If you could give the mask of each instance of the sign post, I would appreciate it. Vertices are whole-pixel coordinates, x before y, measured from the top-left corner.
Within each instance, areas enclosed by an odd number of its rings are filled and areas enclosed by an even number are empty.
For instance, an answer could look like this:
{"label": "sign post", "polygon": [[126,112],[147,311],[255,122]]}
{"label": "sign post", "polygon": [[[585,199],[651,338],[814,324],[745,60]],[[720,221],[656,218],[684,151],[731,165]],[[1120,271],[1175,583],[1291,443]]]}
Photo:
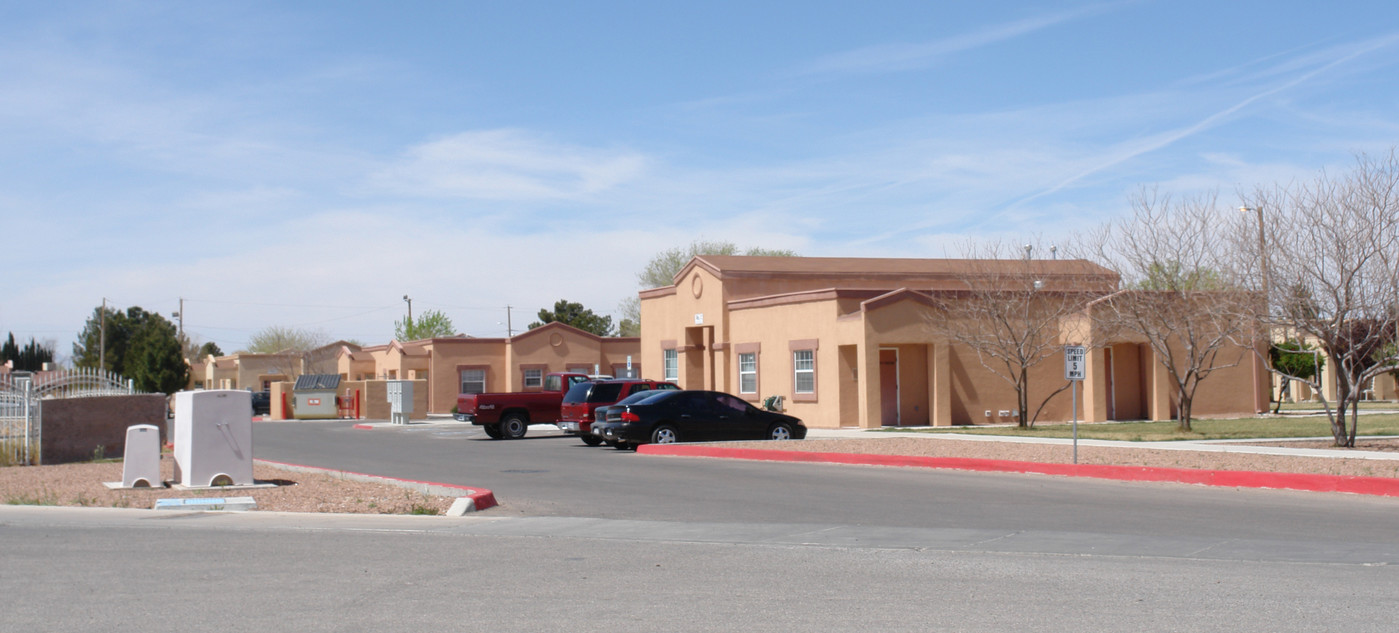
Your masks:
{"label": "sign post", "polygon": [[1077,414],[1077,385],[1085,379],[1086,372],[1085,368],[1086,352],[1085,347],[1081,345],[1068,345],[1064,347],[1065,369],[1065,379],[1071,382],[1072,392],[1072,398],[1071,405],[1073,425],[1073,463],[1077,464],[1078,449]]}

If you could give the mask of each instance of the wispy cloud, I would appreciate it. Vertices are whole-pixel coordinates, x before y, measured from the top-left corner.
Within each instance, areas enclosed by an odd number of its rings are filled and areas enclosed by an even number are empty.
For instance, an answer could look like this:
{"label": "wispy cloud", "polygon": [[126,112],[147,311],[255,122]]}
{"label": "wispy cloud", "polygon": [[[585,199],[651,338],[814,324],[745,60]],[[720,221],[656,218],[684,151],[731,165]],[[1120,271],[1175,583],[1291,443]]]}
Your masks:
{"label": "wispy cloud", "polygon": [[814,75],[821,74],[876,73],[903,71],[925,67],[953,54],[1004,42],[1058,25],[1105,12],[1127,3],[1118,2],[1094,5],[995,25],[968,33],[930,42],[886,44],[871,46],[838,53],[818,59],[802,70],[802,74]]}
{"label": "wispy cloud", "polygon": [[1282,61],[1277,68],[1266,69],[1261,75],[1270,76],[1286,72],[1288,77],[1285,81],[1257,92],[1192,124],[1113,146],[1098,160],[1082,170],[1046,189],[1016,202],[1021,204],[1059,191],[1093,175],[1145,154],[1156,151],[1216,126],[1258,101],[1293,88],[1378,50],[1392,47],[1399,42],[1399,34],[1390,34],[1361,42],[1337,47],[1323,53]]}
{"label": "wispy cloud", "polygon": [[502,200],[554,199],[574,198],[605,191],[639,176],[646,166],[647,158],[637,153],[624,150],[607,150],[548,142],[519,130],[506,129],[465,132],[410,148],[398,162],[373,175],[371,181],[375,186],[401,194],[431,197],[448,197]]}

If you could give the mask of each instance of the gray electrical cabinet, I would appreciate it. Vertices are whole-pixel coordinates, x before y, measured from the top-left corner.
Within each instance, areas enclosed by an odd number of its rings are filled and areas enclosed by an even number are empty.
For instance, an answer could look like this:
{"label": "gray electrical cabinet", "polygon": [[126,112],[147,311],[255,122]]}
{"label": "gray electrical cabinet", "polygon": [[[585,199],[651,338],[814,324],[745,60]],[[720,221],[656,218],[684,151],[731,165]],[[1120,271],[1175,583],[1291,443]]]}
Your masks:
{"label": "gray electrical cabinet", "polygon": [[412,381],[402,380],[386,381],[387,398],[391,411],[391,424],[407,424],[411,413],[413,413],[414,386]]}
{"label": "gray electrical cabinet", "polygon": [[292,406],[293,419],[337,419],[339,414],[336,404],[337,389],[341,378],[338,374],[307,374],[298,377],[293,387]]}
{"label": "gray electrical cabinet", "polygon": [[185,486],[254,485],[253,473],[251,392],[243,390],[202,390],[178,392],[175,397],[174,443],[175,477],[177,482]]}
{"label": "gray electrical cabinet", "polygon": [[159,428],[154,425],[134,425],[127,428],[124,453],[122,484],[123,488],[146,487],[163,487],[160,471],[160,437]]}

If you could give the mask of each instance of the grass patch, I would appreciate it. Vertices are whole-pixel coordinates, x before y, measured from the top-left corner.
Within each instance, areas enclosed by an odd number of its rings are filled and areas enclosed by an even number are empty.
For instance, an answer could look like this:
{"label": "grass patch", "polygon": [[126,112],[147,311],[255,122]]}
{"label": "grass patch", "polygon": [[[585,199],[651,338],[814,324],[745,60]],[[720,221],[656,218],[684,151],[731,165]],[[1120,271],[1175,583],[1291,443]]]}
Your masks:
{"label": "grass patch", "polygon": [[438,510],[432,507],[416,503],[411,506],[410,513],[412,515],[436,515],[440,514]]}
{"label": "grass patch", "polygon": [[[1078,436],[1083,439],[1094,439],[1128,441],[1161,441],[1319,437],[1331,437],[1330,425],[1325,417],[1317,418],[1253,418],[1193,420],[1191,433],[1180,432],[1176,421],[1092,423],[1079,423]],[[918,429],[919,432],[940,433],[958,433],[1002,436],[1068,438],[1073,436],[1072,423],[1040,423],[1029,429],[1014,427],[946,427],[935,429]],[[1399,436],[1399,414],[1378,414],[1361,416],[1357,434],[1362,435]],[[913,429],[886,429],[907,431]]]}
{"label": "grass patch", "polygon": [[[1319,402],[1303,402],[1301,403],[1284,403],[1280,406],[1280,410],[1286,412],[1307,412],[1324,413],[1324,409]],[[1399,403],[1386,401],[1364,401],[1359,403],[1359,408],[1361,411],[1372,410],[1391,410],[1399,408]],[[1331,402],[1331,408],[1335,409],[1337,403]],[[1270,405],[1270,409],[1274,405]]]}

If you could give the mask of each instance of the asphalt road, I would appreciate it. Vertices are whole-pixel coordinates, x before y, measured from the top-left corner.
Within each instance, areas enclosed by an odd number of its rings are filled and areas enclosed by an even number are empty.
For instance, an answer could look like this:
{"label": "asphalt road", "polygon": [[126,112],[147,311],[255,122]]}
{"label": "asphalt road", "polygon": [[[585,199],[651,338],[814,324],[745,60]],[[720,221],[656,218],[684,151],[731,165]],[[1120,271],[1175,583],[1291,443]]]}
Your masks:
{"label": "asphalt road", "polygon": [[587,445],[536,425],[524,440],[489,440],[476,428],[419,428],[358,430],[347,423],[263,423],[255,426],[255,452],[259,458],[395,477],[492,488],[502,506],[487,512],[493,516],[558,517],[687,524],[822,526],[832,532],[883,539],[910,533],[912,541],[893,544],[918,546],[930,531],[969,534],[964,542],[990,541],[1014,549],[1038,534],[1062,543],[1052,552],[1105,551],[1149,555],[1208,552],[1210,556],[1399,564],[1399,500],[1359,496],[1074,479],[1043,476],[819,464],[797,464],[651,456]]}
{"label": "asphalt road", "polygon": [[5,629],[19,631],[432,631],[706,631],[911,631],[1021,632],[1098,630],[1207,632],[1392,631],[1399,577],[1393,566],[1210,559],[1109,554],[1075,555],[901,547],[700,540],[626,540],[602,538],[502,536],[517,519],[422,517],[324,517],[261,513],[166,515],[139,510],[0,507],[5,563],[0,590],[6,597]]}
{"label": "asphalt road", "polygon": [[6,595],[5,629],[31,631],[424,631],[1029,631],[1393,631],[1399,600],[1399,501],[1367,497],[893,468],[656,457],[592,447],[533,428],[529,440],[491,442],[474,430],[417,428],[364,431],[342,423],[262,423],[254,426],[255,453],[259,458],[390,476],[493,488],[504,506],[462,518],[244,513],[159,513],[142,510],[0,506],[0,595]]}

